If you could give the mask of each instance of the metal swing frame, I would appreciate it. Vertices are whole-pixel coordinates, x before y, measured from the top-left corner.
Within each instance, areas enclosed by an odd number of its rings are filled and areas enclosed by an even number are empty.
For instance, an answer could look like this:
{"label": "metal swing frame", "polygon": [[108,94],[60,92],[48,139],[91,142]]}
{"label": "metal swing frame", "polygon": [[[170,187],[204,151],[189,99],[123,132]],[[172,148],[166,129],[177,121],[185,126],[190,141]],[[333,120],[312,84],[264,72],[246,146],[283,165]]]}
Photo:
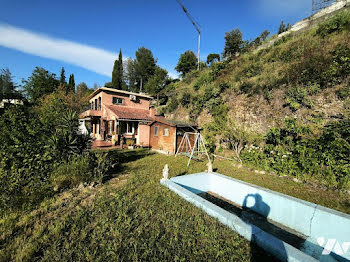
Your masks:
{"label": "metal swing frame", "polygon": [[[185,132],[183,136],[177,151],[175,155],[175,157],[180,154],[188,154],[190,153],[188,162],[187,167],[190,164],[191,160],[195,158],[195,154],[199,157],[204,154],[207,156],[209,162],[211,163],[211,161],[205,145],[205,141],[203,137],[200,133],[186,132]],[[192,147],[191,142],[189,138],[190,134],[195,136],[195,140],[193,145]]]}

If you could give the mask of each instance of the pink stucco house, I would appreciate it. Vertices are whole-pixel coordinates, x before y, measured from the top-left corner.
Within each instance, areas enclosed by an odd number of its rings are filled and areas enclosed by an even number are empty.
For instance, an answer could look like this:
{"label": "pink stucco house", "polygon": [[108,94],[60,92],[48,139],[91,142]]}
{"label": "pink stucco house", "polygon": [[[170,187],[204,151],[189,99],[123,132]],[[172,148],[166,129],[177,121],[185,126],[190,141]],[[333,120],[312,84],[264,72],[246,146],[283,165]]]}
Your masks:
{"label": "pink stucco house", "polygon": [[148,147],[149,145],[150,128],[149,123],[155,120],[155,110],[150,104],[152,97],[142,94],[102,87],[94,91],[89,97],[89,109],[81,114],[80,118],[89,122],[90,132],[95,141],[105,141],[111,145],[115,143],[119,144],[128,139],[133,139],[136,143],[136,145]]}

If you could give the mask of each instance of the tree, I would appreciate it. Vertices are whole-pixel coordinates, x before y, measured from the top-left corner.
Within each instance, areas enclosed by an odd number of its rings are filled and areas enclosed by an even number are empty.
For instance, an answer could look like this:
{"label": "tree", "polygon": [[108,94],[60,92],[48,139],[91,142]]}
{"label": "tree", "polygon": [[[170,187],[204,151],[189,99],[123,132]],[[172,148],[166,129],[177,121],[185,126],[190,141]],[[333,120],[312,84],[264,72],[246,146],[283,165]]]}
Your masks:
{"label": "tree", "polygon": [[225,35],[225,45],[223,53],[223,57],[228,58],[229,58],[236,55],[236,54],[241,52],[241,51],[244,47],[245,42],[242,39],[242,33],[239,29],[235,29],[228,32],[226,32]]}
{"label": "tree", "polygon": [[216,59],[216,62],[220,61],[220,55],[215,53],[211,54],[210,53],[207,57],[207,64],[211,64],[215,62]]}
{"label": "tree", "polygon": [[271,33],[267,30],[265,30],[261,33],[260,37],[263,43],[265,41],[270,34]]}
{"label": "tree", "polygon": [[284,22],[282,19],[280,26],[279,27],[278,34],[280,34],[286,31],[286,27]]}
{"label": "tree", "polygon": [[82,82],[78,84],[76,90],[77,88],[77,94],[82,94],[83,97],[86,94],[90,94],[94,91],[91,89],[89,89],[85,82]]}
{"label": "tree", "polygon": [[18,98],[22,98],[22,97],[21,93],[16,90],[16,86],[14,82],[13,81],[11,73],[9,70],[10,69],[1,69],[0,74],[0,100],[4,99],[2,98],[11,99]]}
{"label": "tree", "polygon": [[60,75],[60,82],[59,80],[60,85],[65,86],[66,84],[65,70],[64,67],[62,67]]}
{"label": "tree", "polygon": [[166,84],[168,76],[168,72],[164,69],[163,69],[158,66],[157,65],[155,72],[155,74],[149,80],[146,84],[145,87],[145,91],[149,94],[153,95],[157,95],[162,91]]}
{"label": "tree", "polygon": [[251,42],[249,46],[251,47],[252,46],[256,47],[262,44],[267,38],[270,33],[270,32],[266,30],[262,32],[256,39]]}
{"label": "tree", "polygon": [[75,90],[75,85],[74,74],[71,74],[69,78],[68,86],[67,91],[70,92],[74,92]]}
{"label": "tree", "polygon": [[250,131],[247,125],[243,124],[239,125],[231,119],[229,118],[227,122],[227,124],[223,129],[223,138],[222,140],[227,143],[228,143],[229,147],[234,151],[236,160],[237,160],[241,163],[242,163],[241,154],[242,151],[247,145],[252,144],[255,139],[254,135]]}
{"label": "tree", "polygon": [[134,64],[135,68],[137,86],[139,86],[142,91],[143,87],[154,74],[156,69],[156,60],[154,59],[152,51],[144,47],[140,47],[136,52],[136,59]]}
{"label": "tree", "polygon": [[137,78],[136,71],[135,60],[129,57],[126,63],[126,77],[128,84],[130,92],[131,91],[135,92],[140,89],[139,88],[138,89],[136,80]]}
{"label": "tree", "polygon": [[111,84],[112,88],[118,89],[121,90],[125,89],[126,86],[125,85],[123,78],[123,66],[122,53],[120,48],[119,57],[116,61],[115,59],[113,70],[112,73],[112,80]]}
{"label": "tree", "polygon": [[43,68],[37,67],[36,67],[32,74],[27,80],[23,80],[23,86],[28,97],[31,102],[35,103],[39,102],[39,101],[44,95],[49,94],[56,90],[57,86],[59,85],[59,81],[56,78],[55,74],[49,72]]}
{"label": "tree", "polygon": [[180,57],[177,65],[175,68],[176,71],[182,74],[182,76],[184,76],[189,72],[197,68],[197,58],[193,51],[187,50],[189,51],[185,51]]}

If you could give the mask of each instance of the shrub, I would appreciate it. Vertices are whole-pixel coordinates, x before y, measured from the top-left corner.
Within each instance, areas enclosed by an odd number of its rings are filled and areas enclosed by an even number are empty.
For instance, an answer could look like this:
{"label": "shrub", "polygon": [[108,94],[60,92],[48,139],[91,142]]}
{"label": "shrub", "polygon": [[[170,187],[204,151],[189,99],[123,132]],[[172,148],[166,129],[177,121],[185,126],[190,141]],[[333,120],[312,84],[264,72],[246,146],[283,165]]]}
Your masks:
{"label": "shrub", "polygon": [[348,83],[348,85],[341,89],[342,90],[337,91],[337,96],[341,99],[345,99],[349,97],[350,97],[350,83]]}
{"label": "shrub", "polygon": [[176,110],[179,104],[177,99],[175,96],[171,98],[169,104],[167,106],[167,112],[172,112]]}
{"label": "shrub", "polygon": [[196,90],[200,89],[200,88],[206,84],[209,84],[214,80],[209,70],[204,70],[195,81],[193,85],[193,88]]}
{"label": "shrub", "polygon": [[350,48],[345,46],[339,45],[335,49],[332,53],[331,51],[332,57],[332,61],[326,74],[326,76],[330,78],[330,81],[334,83],[335,84],[341,82],[345,78],[350,75]]}
{"label": "shrub", "polygon": [[308,97],[308,89],[302,86],[298,86],[296,87],[292,87],[287,90],[286,98],[286,102],[290,107],[293,111],[297,111],[299,109],[300,105],[310,108],[313,106],[313,102]]}
{"label": "shrub", "polygon": [[11,106],[0,116],[0,207],[0,211],[7,208],[14,208],[21,207],[23,203],[28,207],[37,203],[44,196],[48,193],[48,188],[46,187],[50,172],[55,162],[45,147],[45,134],[48,132],[43,127],[33,111],[23,106]]}
{"label": "shrub", "polygon": [[93,180],[93,174],[91,168],[91,159],[86,155],[72,155],[69,160],[59,165],[53,172],[51,177],[52,185],[55,191],[60,191],[71,188],[77,186],[81,183],[85,182],[89,182]]}
{"label": "shrub", "polygon": [[191,102],[191,94],[186,92],[186,93],[183,94],[181,100],[181,102],[182,106],[183,106],[187,107]]}
{"label": "shrub", "polygon": [[316,34],[321,35],[319,36],[325,37],[330,34],[335,32],[339,32],[345,30],[349,30],[350,26],[350,12],[348,11],[344,11],[336,15],[331,18],[326,22],[320,25],[316,31]]}
{"label": "shrub", "polygon": [[134,146],[136,143],[135,139],[131,138],[128,138],[126,141],[127,146]]}

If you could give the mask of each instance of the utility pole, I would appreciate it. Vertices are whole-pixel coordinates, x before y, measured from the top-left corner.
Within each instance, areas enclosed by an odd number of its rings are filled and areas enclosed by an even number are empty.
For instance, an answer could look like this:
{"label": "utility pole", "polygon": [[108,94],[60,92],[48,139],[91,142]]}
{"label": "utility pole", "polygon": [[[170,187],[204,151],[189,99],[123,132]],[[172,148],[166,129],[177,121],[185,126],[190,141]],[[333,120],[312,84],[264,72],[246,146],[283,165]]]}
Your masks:
{"label": "utility pole", "polygon": [[180,1],[181,0],[176,0],[181,7],[182,9],[197,31],[198,33],[198,70],[200,70],[200,50],[201,32],[200,25],[196,22],[195,21],[191,15],[189,13],[185,7]]}

